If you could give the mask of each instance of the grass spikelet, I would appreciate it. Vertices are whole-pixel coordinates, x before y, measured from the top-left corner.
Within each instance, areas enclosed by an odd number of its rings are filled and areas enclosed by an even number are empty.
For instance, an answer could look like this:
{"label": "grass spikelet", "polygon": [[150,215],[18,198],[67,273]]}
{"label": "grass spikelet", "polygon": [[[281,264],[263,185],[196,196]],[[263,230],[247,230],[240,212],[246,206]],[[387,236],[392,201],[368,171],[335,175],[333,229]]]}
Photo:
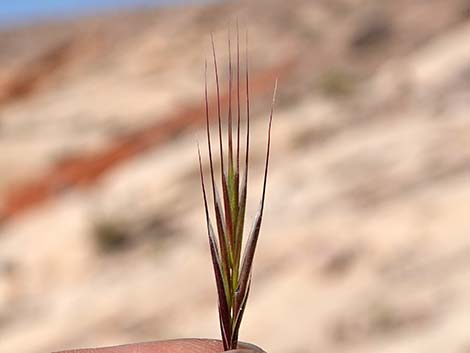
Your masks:
{"label": "grass spikelet", "polygon": [[[222,132],[222,113],[218,64],[213,36],[211,35],[212,54],[217,100],[217,119],[220,168],[220,186],[222,190],[222,202],[216,184],[210,126],[210,119],[207,76],[208,65],[205,61],[205,77],[204,92],[206,119],[206,128],[213,210],[217,232],[215,233],[212,224],[210,207],[205,185],[202,160],[199,144],[198,149],[199,168],[209,243],[217,289],[219,316],[222,339],[225,350],[236,349],[238,344],[238,335],[250,291],[253,263],[262,221],[268,173],[273,112],[277,87],[276,81],[269,118],[267,142],[261,200],[245,245],[243,248],[248,179],[250,135],[250,103],[248,53],[245,58],[245,112],[246,134],[244,142],[245,157],[241,167],[240,158],[241,143],[240,126],[242,121],[240,47],[239,29],[237,22],[236,35],[236,69],[232,68],[232,50],[230,29],[228,35],[228,99],[226,153],[224,155],[224,138]],[[236,136],[235,141],[232,133],[236,107]],[[232,101],[232,90],[235,90],[235,102]],[[246,52],[248,47],[248,34],[246,40]],[[236,84],[232,81],[236,76]]]}

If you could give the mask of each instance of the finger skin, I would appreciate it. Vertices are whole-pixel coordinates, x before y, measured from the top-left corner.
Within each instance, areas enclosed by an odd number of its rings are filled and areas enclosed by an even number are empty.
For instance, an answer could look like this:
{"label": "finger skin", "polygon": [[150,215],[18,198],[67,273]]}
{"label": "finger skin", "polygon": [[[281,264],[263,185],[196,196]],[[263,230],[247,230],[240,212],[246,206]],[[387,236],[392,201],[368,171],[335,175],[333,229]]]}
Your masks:
{"label": "finger skin", "polygon": [[[220,353],[224,352],[223,347],[221,342],[217,340],[199,339],[181,339],[179,340],[175,340],[130,344],[121,346],[100,348],[95,348],[72,350],[63,351],[57,353]],[[228,351],[231,353],[262,353],[265,352],[255,346],[248,344],[240,343],[240,349]]]}

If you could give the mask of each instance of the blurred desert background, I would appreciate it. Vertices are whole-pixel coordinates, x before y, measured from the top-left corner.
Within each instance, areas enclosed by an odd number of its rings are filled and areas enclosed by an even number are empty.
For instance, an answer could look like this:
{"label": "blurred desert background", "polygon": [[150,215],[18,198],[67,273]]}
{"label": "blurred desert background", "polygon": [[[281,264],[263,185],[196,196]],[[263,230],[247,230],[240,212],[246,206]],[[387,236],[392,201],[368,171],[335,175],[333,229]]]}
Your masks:
{"label": "blurred desert background", "polygon": [[[243,0],[219,2],[137,7],[1,25],[0,34],[0,352],[40,353],[78,347],[101,346],[179,337],[219,337],[215,287],[209,254],[197,162],[197,140],[204,144],[203,86],[205,58],[210,58],[210,34],[213,30],[223,78],[227,73],[227,31],[239,18],[241,31],[249,30],[253,130],[248,219],[253,218],[260,194],[270,98],[275,79],[279,78],[265,216],[255,262],[252,290],[240,336],[272,353],[470,353],[470,2],[461,0],[375,1],[345,0]],[[210,74],[210,100],[214,100],[213,78]]]}

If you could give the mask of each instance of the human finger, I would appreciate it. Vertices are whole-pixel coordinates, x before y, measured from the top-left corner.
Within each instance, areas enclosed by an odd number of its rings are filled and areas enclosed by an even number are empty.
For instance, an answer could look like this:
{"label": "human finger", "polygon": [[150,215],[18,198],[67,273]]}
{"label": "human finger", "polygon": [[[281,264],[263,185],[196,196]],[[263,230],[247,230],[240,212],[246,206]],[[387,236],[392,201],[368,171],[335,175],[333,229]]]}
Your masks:
{"label": "human finger", "polygon": [[[57,353],[223,353],[223,346],[221,342],[217,340],[203,339],[179,339],[177,340],[159,341],[142,343],[130,344],[119,346],[99,348],[78,349],[59,352]],[[243,350],[253,353],[254,352],[259,353],[264,352],[253,345],[241,343],[240,344],[241,349],[231,351],[231,353],[245,353]]]}

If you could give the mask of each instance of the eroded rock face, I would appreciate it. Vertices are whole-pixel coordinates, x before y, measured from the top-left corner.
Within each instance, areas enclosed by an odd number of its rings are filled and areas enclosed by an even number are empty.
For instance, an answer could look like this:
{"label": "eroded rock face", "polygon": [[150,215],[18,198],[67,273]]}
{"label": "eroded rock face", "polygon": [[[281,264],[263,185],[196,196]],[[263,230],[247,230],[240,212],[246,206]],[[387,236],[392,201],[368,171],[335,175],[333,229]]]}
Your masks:
{"label": "eroded rock face", "polygon": [[[211,28],[215,31],[222,76],[226,78],[226,26],[236,15],[249,25],[252,77],[253,133],[252,184],[260,183],[269,92],[276,76],[281,76],[265,217],[255,268],[253,288],[241,336],[271,352],[414,353],[467,352],[470,321],[469,242],[470,166],[469,75],[468,26],[461,1],[436,1],[418,2],[396,1],[379,8],[348,1],[324,2],[245,1],[195,7],[119,14],[11,30],[0,34],[0,259],[0,351],[36,353],[81,346],[94,346],[182,336],[218,337],[217,316],[197,170],[195,140],[201,140],[203,68]],[[249,215],[254,213],[258,197],[255,186],[249,192]]]}

